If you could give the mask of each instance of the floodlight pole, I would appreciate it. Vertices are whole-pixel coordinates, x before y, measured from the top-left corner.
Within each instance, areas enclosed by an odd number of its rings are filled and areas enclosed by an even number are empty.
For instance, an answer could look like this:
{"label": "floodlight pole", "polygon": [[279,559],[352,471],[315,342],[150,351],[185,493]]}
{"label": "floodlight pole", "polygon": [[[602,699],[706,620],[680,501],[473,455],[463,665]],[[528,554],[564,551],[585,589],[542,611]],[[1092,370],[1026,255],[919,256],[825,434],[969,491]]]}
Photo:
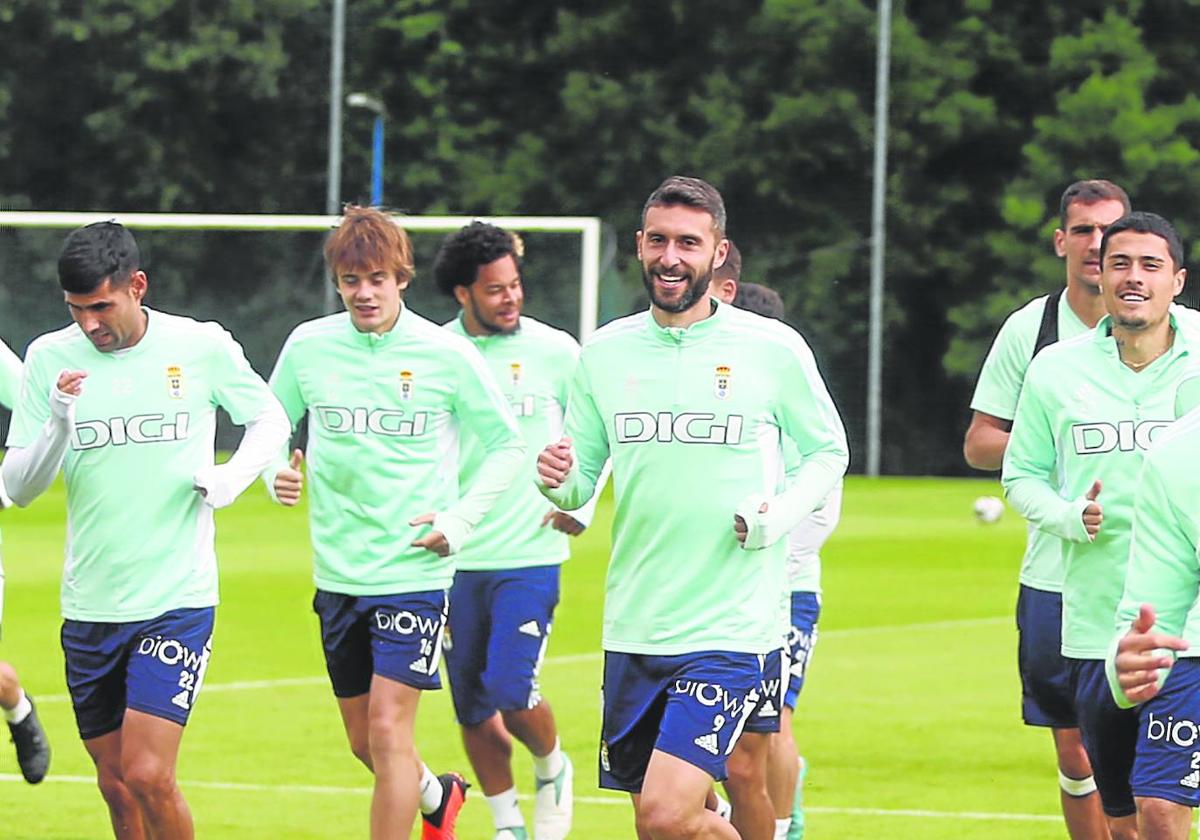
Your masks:
{"label": "floodlight pole", "polygon": [[[342,99],[345,31],[345,0],[334,0],[332,14],[329,113],[328,159],[327,170],[327,186],[325,213],[331,216],[337,215],[340,211],[342,139]],[[324,312],[333,312],[336,308],[336,294],[332,283],[324,282]]]}
{"label": "floodlight pole", "polygon": [[887,168],[886,164],[887,144],[890,52],[891,0],[880,0],[879,7],[875,112],[875,130],[870,278],[866,433],[867,439],[867,476],[877,477],[880,473],[881,444],[883,302],[884,297],[885,210]]}
{"label": "floodlight pole", "polygon": [[381,206],[383,201],[384,128],[384,123],[386,116],[386,108],[380,99],[361,92],[354,92],[347,95],[346,102],[347,106],[367,109],[375,114],[373,129],[371,190],[370,205],[377,207]]}

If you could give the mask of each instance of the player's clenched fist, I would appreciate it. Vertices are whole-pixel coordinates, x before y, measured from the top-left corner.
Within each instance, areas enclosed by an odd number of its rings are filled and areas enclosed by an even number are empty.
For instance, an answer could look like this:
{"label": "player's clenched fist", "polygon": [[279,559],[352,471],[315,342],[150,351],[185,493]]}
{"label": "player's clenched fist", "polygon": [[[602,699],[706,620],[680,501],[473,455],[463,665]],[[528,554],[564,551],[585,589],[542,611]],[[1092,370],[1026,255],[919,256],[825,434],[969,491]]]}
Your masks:
{"label": "player's clenched fist", "polygon": [[79,396],[82,391],[82,383],[88,374],[83,371],[70,371],[64,370],[59,375],[56,383],[56,387],[58,391],[64,394],[72,396]]}
{"label": "player's clenched fist", "polygon": [[280,503],[286,506],[293,506],[297,504],[301,496],[303,484],[303,475],[300,471],[303,461],[303,452],[299,449],[295,449],[290,457],[288,467],[282,469],[276,474],[273,486],[276,497]]}
{"label": "player's clenched fist", "polygon": [[1184,639],[1166,634],[1152,632],[1156,617],[1152,606],[1143,604],[1130,630],[1120,640],[1114,662],[1119,685],[1129,701],[1135,703],[1144,702],[1156,696],[1160,688],[1159,681],[1160,669],[1169,669],[1174,662],[1170,651],[1182,651],[1188,649],[1188,644]]}
{"label": "player's clenched fist", "polygon": [[537,461],[537,469],[540,480],[548,488],[558,488],[564,483],[573,465],[573,458],[571,452],[571,438],[564,437],[559,442],[548,444],[539,455]]}

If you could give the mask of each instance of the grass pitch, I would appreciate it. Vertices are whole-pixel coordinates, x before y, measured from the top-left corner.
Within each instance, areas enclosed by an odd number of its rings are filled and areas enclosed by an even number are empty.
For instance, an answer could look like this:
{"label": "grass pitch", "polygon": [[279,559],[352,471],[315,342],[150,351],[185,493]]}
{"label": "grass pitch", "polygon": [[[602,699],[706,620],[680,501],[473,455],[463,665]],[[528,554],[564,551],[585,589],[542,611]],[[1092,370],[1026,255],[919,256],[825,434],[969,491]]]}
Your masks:
{"label": "grass pitch", "polygon": [[[842,522],[823,555],[825,591],[821,635],[797,716],[796,735],[810,766],[806,791],[808,838],[1058,838],[1063,836],[1050,735],[1020,725],[1013,611],[1025,526],[1011,510],[995,525],[980,525],[971,514],[973,498],[1000,491],[994,480],[849,479]],[[305,514],[273,506],[259,486],[217,517],[222,589],[211,668],[184,741],[179,777],[201,838],[338,838],[367,836],[370,777],[348,750],[323,667],[312,598]],[[50,778],[35,788],[21,782],[11,750],[0,742],[0,838],[74,839],[111,837],[88,757],[78,740],[66,695],[58,637],[58,593],[64,526],[64,495],[60,484],[31,508],[0,514],[8,579],[1,658],[12,661],[36,700],[55,749]],[[563,593],[542,681],[576,770],[576,837],[588,840],[634,838],[628,798],[595,787],[601,663],[598,644],[611,504],[602,504],[595,525],[578,540],[563,577]],[[419,716],[418,745],[431,768],[468,770],[445,691],[426,694]],[[493,835],[489,814],[480,797],[470,798],[458,825],[462,840],[486,840]],[[532,770],[527,755],[517,752],[518,787],[532,794]]]}

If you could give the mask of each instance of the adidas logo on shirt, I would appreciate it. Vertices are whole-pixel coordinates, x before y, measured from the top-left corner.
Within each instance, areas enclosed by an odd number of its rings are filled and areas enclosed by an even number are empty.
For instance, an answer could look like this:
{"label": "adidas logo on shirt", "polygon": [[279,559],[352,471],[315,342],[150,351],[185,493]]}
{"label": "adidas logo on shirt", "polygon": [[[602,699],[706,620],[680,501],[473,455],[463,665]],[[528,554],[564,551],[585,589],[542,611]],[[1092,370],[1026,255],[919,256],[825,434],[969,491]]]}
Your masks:
{"label": "adidas logo on shirt", "polygon": [[1179,784],[1182,786],[1194,789],[1200,789],[1200,770],[1193,770],[1192,772],[1180,780]]}
{"label": "adidas logo on shirt", "polygon": [[540,638],[541,634],[539,626],[536,620],[529,620],[517,628],[520,633],[532,636],[536,638]]}
{"label": "adidas logo on shirt", "polygon": [[709,733],[695,738],[693,743],[713,755],[717,755],[719,751],[718,742],[716,733]]}

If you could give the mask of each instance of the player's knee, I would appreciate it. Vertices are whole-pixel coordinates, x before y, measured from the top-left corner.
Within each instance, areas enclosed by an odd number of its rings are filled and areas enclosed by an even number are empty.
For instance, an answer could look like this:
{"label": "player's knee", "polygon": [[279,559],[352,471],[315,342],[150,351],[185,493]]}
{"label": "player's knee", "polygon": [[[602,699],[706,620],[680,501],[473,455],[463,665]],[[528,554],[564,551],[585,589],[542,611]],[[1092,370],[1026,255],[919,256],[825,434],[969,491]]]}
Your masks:
{"label": "player's knee", "polygon": [[133,797],[141,803],[162,801],[172,795],[175,787],[174,773],[171,767],[155,759],[147,758],[133,761],[123,766],[121,775],[123,783]]}
{"label": "player's knee", "polygon": [[112,808],[120,807],[129,801],[131,795],[123,780],[119,770],[101,767],[97,771],[97,785],[106,803]]}
{"label": "player's knee", "polygon": [[382,759],[412,754],[415,758],[415,748],[412,730],[395,720],[382,718],[374,718],[370,721],[368,736],[368,757],[373,763]]}
{"label": "player's knee", "polygon": [[1086,750],[1080,742],[1073,744],[1060,744],[1057,753],[1058,764],[1060,775],[1075,779],[1083,779],[1092,776],[1092,768]]}
{"label": "player's knee", "polygon": [[636,815],[636,825],[639,837],[645,837],[651,840],[684,840],[700,835],[702,828],[701,821],[705,816],[705,812],[686,808],[683,803],[659,796],[647,795],[644,790]]}
{"label": "player's knee", "polygon": [[1137,811],[1138,826],[1143,837],[1164,838],[1164,840],[1184,840],[1190,836],[1191,818],[1191,809],[1186,806],[1158,798],[1147,797],[1138,800]]}
{"label": "player's knee", "polygon": [[726,760],[727,786],[740,792],[761,788],[765,790],[767,774],[767,748],[769,744],[767,737],[746,732]]}

